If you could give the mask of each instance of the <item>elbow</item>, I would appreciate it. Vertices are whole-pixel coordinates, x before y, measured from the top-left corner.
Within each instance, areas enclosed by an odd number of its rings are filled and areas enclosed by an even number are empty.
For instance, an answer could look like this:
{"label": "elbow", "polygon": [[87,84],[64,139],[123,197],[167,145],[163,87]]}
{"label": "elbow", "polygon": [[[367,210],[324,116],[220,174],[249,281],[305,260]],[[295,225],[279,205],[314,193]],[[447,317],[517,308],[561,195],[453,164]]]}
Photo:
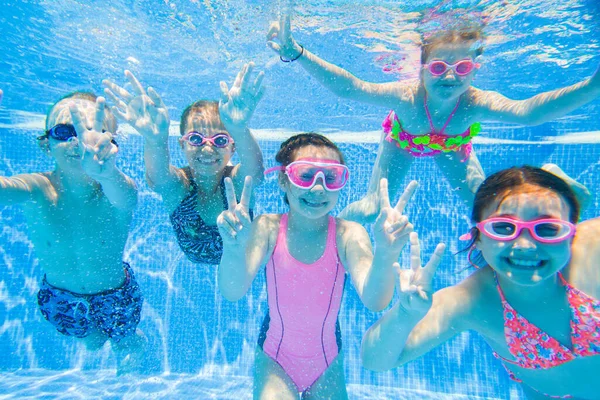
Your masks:
{"label": "elbow", "polygon": [[219,287],[220,292],[223,297],[224,298],[228,301],[232,302],[236,302],[241,299],[244,295],[245,293],[241,291],[220,284]]}

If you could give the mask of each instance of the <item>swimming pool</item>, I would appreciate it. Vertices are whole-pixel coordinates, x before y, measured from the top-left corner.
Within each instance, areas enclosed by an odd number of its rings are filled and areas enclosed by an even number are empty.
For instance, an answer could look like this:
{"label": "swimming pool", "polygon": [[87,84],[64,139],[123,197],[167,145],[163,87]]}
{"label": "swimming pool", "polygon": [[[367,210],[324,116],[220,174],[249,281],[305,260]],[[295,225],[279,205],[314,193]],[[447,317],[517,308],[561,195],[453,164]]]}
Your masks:
{"label": "swimming pool", "polygon": [[[13,2],[3,11],[2,22],[8,33],[0,48],[4,55],[0,76],[5,96],[0,113],[0,175],[51,169],[52,164],[37,148],[34,138],[41,129],[47,105],[74,88],[91,88],[99,92],[101,78],[119,79],[125,67],[136,71],[148,83],[158,88],[171,109],[171,118],[176,120],[185,105],[198,97],[218,97],[218,80],[230,80],[243,61],[253,60],[267,73],[269,90],[252,121],[269,167],[279,143],[293,131],[318,129],[341,143],[353,177],[339,200],[340,207],[364,193],[375,156],[378,127],[386,111],[335,98],[295,66],[281,65],[264,46],[264,33],[281,3],[168,1],[56,2]],[[120,138],[120,167],[137,181],[141,195],[124,258],[133,266],[146,298],[140,327],[149,337],[150,349],[142,377],[114,377],[115,362],[109,348],[90,354],[74,341],[59,335],[40,315],[35,298],[42,272],[27,236],[24,217],[17,207],[1,208],[2,228],[0,235],[0,398],[246,398],[250,396],[253,354],[260,325],[266,311],[265,277],[260,275],[245,298],[234,304],[222,300],[216,289],[216,267],[188,263],[178,247],[160,200],[144,183],[140,136],[129,134]],[[496,2],[479,2],[495,13],[489,30],[506,33],[505,41],[492,46],[478,86],[500,90],[516,98],[576,81],[594,72],[598,46],[597,5],[583,1],[556,5],[555,12],[540,13],[542,1],[517,1],[512,14],[494,9]],[[350,286],[346,292],[340,317],[346,373],[351,398],[520,398],[520,394],[486,344],[475,335],[464,334],[419,360],[391,372],[374,374],[360,367],[359,350],[361,336],[378,315],[365,309]],[[597,130],[600,102],[595,102],[558,121],[532,128],[486,124],[475,148],[487,174],[511,165],[556,163],[595,192],[591,207],[584,212],[583,219],[599,215],[600,134]],[[382,81],[392,79],[373,64],[372,48],[402,30],[389,24],[376,24],[378,14],[391,9],[407,19],[419,6],[405,2],[406,9],[388,2],[316,2],[307,2],[298,8],[298,38],[316,53],[343,64],[361,77]],[[409,175],[418,178],[421,186],[408,211],[429,254],[439,240],[450,245],[436,279],[436,288],[452,284],[466,276],[464,255],[452,256],[460,247],[457,237],[468,229],[467,211],[430,160],[416,160]],[[256,190],[257,213],[284,211],[283,201],[272,179]],[[525,20],[535,33],[521,35],[518,48],[513,34]],[[182,154],[174,151],[174,164],[183,165]]]}

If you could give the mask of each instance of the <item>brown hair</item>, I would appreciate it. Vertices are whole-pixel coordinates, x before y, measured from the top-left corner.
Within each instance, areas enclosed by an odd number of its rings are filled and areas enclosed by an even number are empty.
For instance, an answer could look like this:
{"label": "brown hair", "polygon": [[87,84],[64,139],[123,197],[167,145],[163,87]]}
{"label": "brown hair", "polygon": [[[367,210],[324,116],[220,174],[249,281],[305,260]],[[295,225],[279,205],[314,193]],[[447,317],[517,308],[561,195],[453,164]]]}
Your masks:
{"label": "brown hair", "polygon": [[[77,99],[88,100],[95,103],[98,97],[97,95],[92,92],[86,91],[75,91],[70,93],[69,93],[62,97],[51,106],[48,111],[46,117],[46,123],[47,124],[49,115],[55,106],[62,101],[66,99]],[[106,103],[105,105],[105,117],[107,124],[110,128],[115,128],[110,130],[113,134],[117,129],[118,125],[117,121],[112,112],[110,108]],[[46,125],[46,129],[48,126]]]}
{"label": "brown hair", "polygon": [[[324,136],[313,132],[308,132],[295,135],[289,138],[281,144],[279,151],[277,153],[275,158],[278,163],[283,166],[287,166],[294,161],[296,152],[301,148],[309,146],[322,147],[328,148],[333,150],[339,155],[340,163],[345,165],[345,160],[342,153],[336,144]],[[285,194],[284,199],[285,204],[289,204],[287,197]]]}
{"label": "brown hair", "polygon": [[[561,178],[543,169],[526,165],[526,166],[508,168],[495,173],[489,176],[480,186],[475,195],[471,219],[474,224],[482,221],[485,208],[499,199],[501,203],[508,195],[527,192],[526,186],[531,186],[546,189],[555,193],[561,197],[569,206],[569,218],[570,222],[575,224],[579,220],[580,206],[579,202],[570,186]],[[467,247],[461,251],[470,250],[479,238],[480,232],[475,226],[471,230],[471,239]],[[479,251],[471,262],[477,265],[483,266],[487,264]]]}
{"label": "brown hair", "polygon": [[198,100],[191,104],[186,107],[183,112],[181,116],[180,123],[180,132],[181,136],[185,135],[186,129],[187,120],[191,112],[204,113],[211,116],[215,116],[220,119],[219,108],[219,104],[217,101],[203,100]]}
{"label": "brown hair", "polygon": [[[481,27],[469,27],[471,28],[460,29],[442,30],[430,35],[425,39],[423,41],[421,45],[421,64],[426,64],[431,52],[435,47],[446,44],[452,44],[464,42],[476,42],[485,40],[485,36]],[[483,52],[483,43],[480,43],[475,50],[476,56],[480,56]]]}

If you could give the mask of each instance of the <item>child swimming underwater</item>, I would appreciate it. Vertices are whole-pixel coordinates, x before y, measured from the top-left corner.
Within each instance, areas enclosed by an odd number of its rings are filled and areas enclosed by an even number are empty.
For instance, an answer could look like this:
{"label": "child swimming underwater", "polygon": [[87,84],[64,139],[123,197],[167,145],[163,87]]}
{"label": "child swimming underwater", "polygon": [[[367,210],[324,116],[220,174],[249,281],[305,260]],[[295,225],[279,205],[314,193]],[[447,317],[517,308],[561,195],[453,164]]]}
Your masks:
{"label": "child swimming underwater", "polygon": [[[137,79],[127,70],[125,74],[134,89],[133,94],[105,79],[105,92],[117,105],[112,109],[116,115],[133,126],[144,138],[144,156],[147,180],[151,188],[160,194],[167,209],[180,247],[190,261],[197,263],[218,264],[221,257],[223,245],[216,224],[217,217],[227,207],[223,181],[227,177],[231,177],[238,192],[243,188],[243,177],[251,175],[257,183],[263,179],[262,151],[246,126],[263,94],[262,84],[263,72],[251,81],[254,64],[250,63],[245,65],[239,73],[231,89],[221,81],[222,101],[197,101],[186,108],[181,116],[180,129],[181,137],[179,142],[189,165],[181,169],[170,164],[168,141],[170,120],[167,108],[156,91],[152,87],[145,91]],[[241,162],[234,166],[229,162],[236,151]]]}
{"label": "child swimming underwater", "polygon": [[[579,204],[568,184],[556,176],[541,169],[527,166],[499,171],[486,179],[476,193],[472,214],[474,226],[469,235],[471,239],[469,261],[480,268],[461,283],[432,293],[431,281],[439,260],[439,248],[426,268],[420,268],[419,243],[416,237],[411,237],[412,270],[399,270],[400,294],[398,303],[368,330],[363,340],[363,363],[367,369],[386,370],[409,362],[464,331],[473,330],[482,335],[509,372],[510,377],[520,383],[529,399],[562,398],[597,399],[600,388],[596,373],[600,368],[600,279],[598,272],[600,256],[600,219],[596,218],[576,225],[579,217]],[[481,257],[472,257],[476,249]]]}
{"label": "child swimming underwater", "polygon": [[38,293],[38,303],[43,316],[62,334],[79,338],[91,349],[99,349],[108,339],[116,352],[119,365],[118,372],[123,373],[135,368],[144,350],[145,338],[137,328],[142,308],[142,295],[131,267],[122,259],[134,208],[137,203],[137,190],[133,181],[115,166],[118,147],[111,134],[117,127],[115,119],[105,105],[104,99],[91,93],[75,92],[59,100],[50,110],[46,119],[46,133],[38,138],[39,145],[57,164],[52,172],[29,173],[10,177],[0,177],[0,205],[21,204],[27,218],[29,234],[45,274]]}
{"label": "child swimming underwater", "polygon": [[268,171],[278,171],[278,182],[289,208],[289,213],[261,215],[251,222],[248,213],[252,182],[248,178],[238,204],[231,183],[227,180],[229,210],[222,213],[217,222],[224,241],[224,250],[218,274],[219,289],[226,299],[235,301],[244,296],[260,269],[266,268],[269,311],[262,328],[256,352],[254,390],[254,399],[297,399],[300,391],[305,398],[347,399],[337,319],[347,272],[363,303],[370,309],[380,311],[389,304],[394,290],[393,265],[413,228],[402,212],[417,183],[411,183],[395,208],[390,206],[386,190],[387,182],[382,183],[381,213],[375,224],[375,253],[365,229],[359,224],[332,217],[328,215],[337,203],[340,191],[348,181],[348,171],[340,150],[328,139],[313,132],[292,136],[282,144],[276,158],[280,165]]}
{"label": "child swimming underwater", "polygon": [[472,205],[473,195],[485,177],[478,159],[472,150],[471,141],[480,131],[479,122],[490,121],[528,125],[536,125],[561,117],[600,96],[600,68],[592,77],[571,86],[539,94],[526,100],[512,100],[496,92],[477,89],[471,84],[480,65],[479,58],[483,50],[483,34],[480,29],[438,31],[421,45],[421,71],[419,81],[404,81],[378,84],[360,80],[345,70],[321,59],[296,42],[291,35],[290,15],[273,23],[267,36],[267,44],[285,61],[297,62],[322,84],[339,96],[392,109],[382,124],[386,135],[382,138],[376,163],[367,194],[363,199],[349,205],[339,216],[361,222],[371,222],[378,213],[377,185],[381,177],[387,177],[392,198],[394,197],[415,157],[432,157],[453,188],[457,188],[460,195],[467,205]]}

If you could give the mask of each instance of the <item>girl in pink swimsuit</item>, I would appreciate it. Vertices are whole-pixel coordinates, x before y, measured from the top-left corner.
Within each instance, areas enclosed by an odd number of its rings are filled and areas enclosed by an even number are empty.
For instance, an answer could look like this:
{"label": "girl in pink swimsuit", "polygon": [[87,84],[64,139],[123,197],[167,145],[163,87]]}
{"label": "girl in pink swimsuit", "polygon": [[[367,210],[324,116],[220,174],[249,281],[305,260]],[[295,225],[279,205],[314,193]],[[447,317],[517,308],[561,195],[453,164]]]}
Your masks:
{"label": "girl in pink swimsuit", "polygon": [[524,100],[512,100],[495,91],[481,90],[471,85],[480,66],[484,37],[481,27],[439,29],[423,38],[421,45],[421,66],[419,79],[382,83],[374,83],[361,80],[345,70],[320,58],[295,41],[291,34],[290,18],[288,14],[272,24],[267,37],[267,44],[278,53],[282,61],[297,63],[322,84],[340,97],[371,104],[393,111],[383,122],[384,131],[367,194],[364,198],[347,206],[339,217],[361,222],[372,222],[378,214],[379,201],[377,185],[381,177],[388,177],[391,197],[395,196],[415,157],[432,157],[447,180],[467,205],[472,205],[475,192],[485,177],[479,161],[471,148],[471,139],[481,132],[479,122],[492,121],[525,125],[537,125],[561,117],[600,96],[600,68],[592,77],[569,86],[540,94]]}
{"label": "girl in pink swimsuit", "polygon": [[[462,238],[470,240],[469,261],[479,268],[460,284],[431,293],[431,281],[436,265],[422,269],[415,263],[412,272],[402,271],[399,276],[402,283],[400,301],[385,314],[366,334],[363,341],[363,363],[369,369],[384,370],[409,362],[463,331],[473,330],[482,335],[509,372],[511,378],[521,383],[524,392],[529,399],[560,398],[597,399],[600,387],[596,372],[600,370],[600,258],[600,218],[594,219],[575,225],[579,217],[579,203],[569,185],[557,176],[542,169],[526,166],[500,171],[487,178],[476,193],[472,216],[475,227]],[[418,239],[410,238],[416,247],[413,259],[418,259]]]}
{"label": "girl in pink swimsuit", "polygon": [[298,399],[298,393],[312,398],[347,399],[340,346],[338,319],[345,279],[348,275],[364,304],[371,310],[380,311],[389,304],[394,290],[394,265],[413,227],[401,213],[417,184],[410,184],[395,208],[390,205],[386,190],[387,182],[382,182],[382,212],[375,225],[375,252],[366,230],[359,224],[330,216],[349,175],[343,156],[335,144],[323,136],[312,133],[295,135],[283,143],[276,157],[279,165],[266,172],[278,171],[278,182],[289,208],[288,214],[263,214],[250,223],[248,208],[251,191],[251,179],[247,181],[238,204],[229,179],[226,184],[229,209],[218,217],[218,226],[225,246],[219,269],[218,282],[221,293],[232,302],[244,296],[259,270],[265,265],[269,310],[262,329],[256,354],[254,392],[254,399]]}

